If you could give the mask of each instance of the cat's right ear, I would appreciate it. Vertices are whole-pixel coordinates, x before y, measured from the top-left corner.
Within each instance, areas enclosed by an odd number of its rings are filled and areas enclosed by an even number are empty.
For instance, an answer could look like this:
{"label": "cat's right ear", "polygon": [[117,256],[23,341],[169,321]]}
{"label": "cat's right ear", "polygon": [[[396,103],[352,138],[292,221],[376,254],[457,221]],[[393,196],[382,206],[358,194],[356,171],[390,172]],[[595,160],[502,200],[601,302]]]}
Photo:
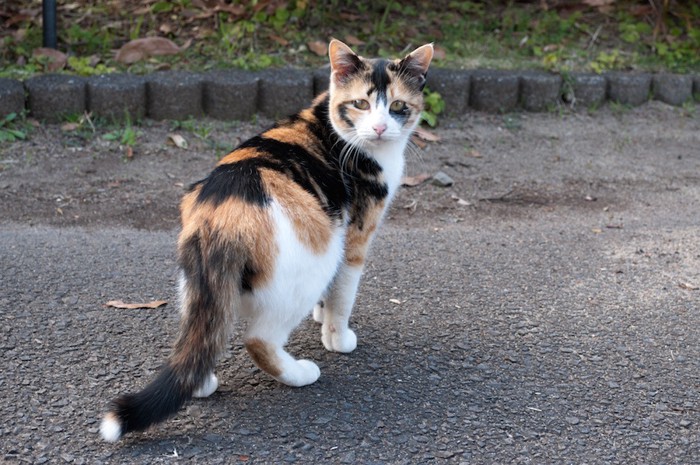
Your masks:
{"label": "cat's right ear", "polygon": [[336,39],[332,39],[329,45],[329,55],[332,74],[332,78],[339,82],[341,82],[362,68],[362,63],[358,55],[356,55],[346,44]]}

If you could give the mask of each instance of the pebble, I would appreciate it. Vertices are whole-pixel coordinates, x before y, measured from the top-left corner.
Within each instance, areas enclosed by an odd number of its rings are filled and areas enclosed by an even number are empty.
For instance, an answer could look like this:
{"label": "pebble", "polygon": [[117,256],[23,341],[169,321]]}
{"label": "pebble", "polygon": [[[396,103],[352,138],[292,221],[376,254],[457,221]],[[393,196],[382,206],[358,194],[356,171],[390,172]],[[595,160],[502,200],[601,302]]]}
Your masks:
{"label": "pebble", "polygon": [[440,170],[439,172],[435,173],[431,181],[432,184],[439,187],[449,187],[454,184],[454,180],[450,176]]}

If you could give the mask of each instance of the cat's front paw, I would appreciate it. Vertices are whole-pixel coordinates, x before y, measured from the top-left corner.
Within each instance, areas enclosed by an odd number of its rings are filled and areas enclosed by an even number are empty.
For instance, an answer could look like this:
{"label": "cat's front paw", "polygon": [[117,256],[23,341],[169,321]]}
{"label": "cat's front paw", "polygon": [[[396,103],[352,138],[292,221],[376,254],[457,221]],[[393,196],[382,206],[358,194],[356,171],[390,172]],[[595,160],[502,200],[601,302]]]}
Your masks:
{"label": "cat's front paw", "polygon": [[331,324],[324,324],[322,327],[322,342],[325,348],[329,351],[344,353],[349,353],[355,350],[357,343],[357,337],[353,330],[346,328],[342,331],[338,330]]}
{"label": "cat's front paw", "polygon": [[317,364],[310,360],[303,359],[301,360],[296,360],[285,369],[285,371],[276,379],[284,384],[294,387],[302,387],[314,383],[320,376],[320,369]]}

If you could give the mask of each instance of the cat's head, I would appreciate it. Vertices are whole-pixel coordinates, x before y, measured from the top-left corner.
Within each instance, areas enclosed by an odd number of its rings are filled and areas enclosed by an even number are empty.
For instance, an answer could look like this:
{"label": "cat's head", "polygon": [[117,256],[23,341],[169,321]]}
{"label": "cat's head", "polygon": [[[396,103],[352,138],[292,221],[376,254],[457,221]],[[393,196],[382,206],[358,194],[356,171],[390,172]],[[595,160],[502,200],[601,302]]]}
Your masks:
{"label": "cat's head", "polygon": [[397,142],[406,142],[419,121],[423,105],[423,90],[429,65],[433,56],[433,45],[429,44],[421,46],[402,59],[391,60],[379,59],[366,59],[357,55],[345,44],[337,40],[332,40],[329,45],[329,53],[331,68],[330,89],[330,119],[336,132],[347,142],[369,149],[383,144]]}

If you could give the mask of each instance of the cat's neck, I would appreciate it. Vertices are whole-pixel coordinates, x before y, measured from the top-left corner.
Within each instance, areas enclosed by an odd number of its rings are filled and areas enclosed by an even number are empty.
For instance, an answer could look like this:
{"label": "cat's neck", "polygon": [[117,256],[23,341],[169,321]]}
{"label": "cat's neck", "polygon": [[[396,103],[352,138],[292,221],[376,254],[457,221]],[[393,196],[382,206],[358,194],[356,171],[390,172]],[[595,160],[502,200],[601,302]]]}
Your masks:
{"label": "cat's neck", "polygon": [[382,169],[384,181],[387,185],[389,193],[389,200],[393,197],[400,184],[404,172],[405,162],[405,151],[407,146],[408,140],[401,139],[394,141],[386,142],[373,147],[369,147],[364,150],[373,157]]}

